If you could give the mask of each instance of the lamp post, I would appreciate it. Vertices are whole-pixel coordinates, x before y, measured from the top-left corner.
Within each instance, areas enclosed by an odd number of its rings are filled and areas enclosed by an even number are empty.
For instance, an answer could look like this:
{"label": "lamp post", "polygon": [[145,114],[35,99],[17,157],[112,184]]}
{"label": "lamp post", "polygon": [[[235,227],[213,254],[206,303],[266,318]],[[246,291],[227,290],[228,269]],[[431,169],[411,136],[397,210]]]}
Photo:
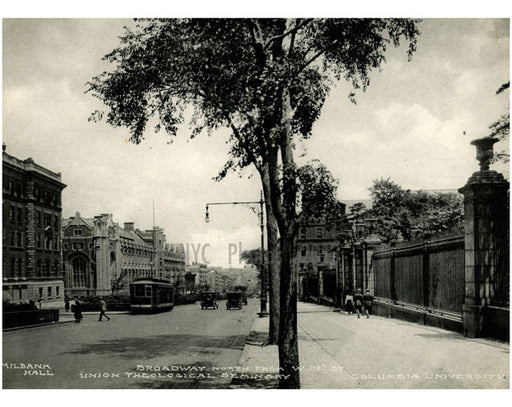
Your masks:
{"label": "lamp post", "polygon": [[214,202],[206,204],[205,221],[207,224],[210,220],[209,213],[209,206],[218,205],[250,205],[259,204],[260,209],[258,214],[260,221],[260,236],[261,240],[260,253],[261,282],[260,301],[260,311],[258,314],[259,317],[264,317],[268,316],[267,308],[266,279],[266,275],[264,261],[264,227],[263,208],[264,202],[263,197],[263,193],[261,192],[259,201],[244,201],[222,202]]}

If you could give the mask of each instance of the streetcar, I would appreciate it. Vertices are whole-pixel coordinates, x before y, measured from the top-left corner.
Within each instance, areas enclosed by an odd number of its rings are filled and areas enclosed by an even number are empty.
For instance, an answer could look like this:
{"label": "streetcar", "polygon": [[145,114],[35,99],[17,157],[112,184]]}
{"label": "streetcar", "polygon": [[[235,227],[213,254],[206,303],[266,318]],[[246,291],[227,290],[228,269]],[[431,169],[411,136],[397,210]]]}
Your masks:
{"label": "streetcar", "polygon": [[174,286],[166,280],[150,278],[141,278],[133,280],[130,286],[130,308],[133,313],[143,313],[169,311],[174,307]]}

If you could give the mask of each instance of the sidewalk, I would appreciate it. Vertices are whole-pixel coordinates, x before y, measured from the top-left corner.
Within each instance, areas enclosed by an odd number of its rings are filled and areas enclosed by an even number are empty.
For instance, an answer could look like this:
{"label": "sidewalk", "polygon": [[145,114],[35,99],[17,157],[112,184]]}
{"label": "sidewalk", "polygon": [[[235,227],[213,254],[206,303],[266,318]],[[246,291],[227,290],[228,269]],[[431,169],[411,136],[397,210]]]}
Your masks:
{"label": "sidewalk", "polygon": [[[75,321],[73,313],[70,311],[65,311],[64,307],[59,308],[59,319],[58,321],[29,325],[18,326],[10,328],[3,328],[2,331],[5,332],[40,327],[52,325],[58,325],[58,324],[74,322]],[[99,311],[92,311],[88,312],[83,312],[82,315],[89,318],[93,316],[97,319],[99,315]],[[110,318],[113,315],[129,314],[129,311],[107,311]]]}
{"label": "sidewalk", "polygon": [[[308,303],[298,303],[298,322],[301,389],[438,389],[509,388],[509,343],[483,339],[469,339],[457,333],[398,320],[374,316],[358,319],[355,315],[333,312],[332,308]],[[268,318],[256,318],[240,359],[240,364],[248,379],[232,382],[232,388],[277,388],[278,362],[277,346],[261,346],[268,334]]]}

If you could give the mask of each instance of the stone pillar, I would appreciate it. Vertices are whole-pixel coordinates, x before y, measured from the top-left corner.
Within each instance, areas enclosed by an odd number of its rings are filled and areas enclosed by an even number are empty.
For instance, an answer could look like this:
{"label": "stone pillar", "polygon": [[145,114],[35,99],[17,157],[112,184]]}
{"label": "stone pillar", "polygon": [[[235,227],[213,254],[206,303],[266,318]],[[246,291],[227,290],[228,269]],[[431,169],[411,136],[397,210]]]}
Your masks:
{"label": "stone pillar", "polygon": [[493,144],[498,140],[490,138],[477,139],[470,143],[477,147],[477,158],[480,162],[480,171],[474,173],[468,180],[465,186],[459,189],[464,196],[465,250],[465,295],[463,307],[463,315],[464,335],[468,337],[477,337],[489,335],[488,329],[490,316],[487,307],[494,305],[495,293],[498,281],[509,278],[509,266],[502,264],[504,260],[508,263],[508,254],[504,255],[503,248],[507,244],[505,251],[508,251],[508,228],[509,224],[508,197],[509,183],[498,173],[489,169],[489,163],[492,156]]}

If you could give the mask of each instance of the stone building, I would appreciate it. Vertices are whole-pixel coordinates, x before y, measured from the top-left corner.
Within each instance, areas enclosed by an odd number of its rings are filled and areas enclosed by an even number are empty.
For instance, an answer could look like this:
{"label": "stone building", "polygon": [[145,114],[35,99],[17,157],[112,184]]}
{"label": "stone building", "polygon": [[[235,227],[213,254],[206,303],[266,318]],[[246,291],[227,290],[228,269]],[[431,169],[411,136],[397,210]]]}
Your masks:
{"label": "stone building", "polygon": [[310,223],[301,225],[296,240],[296,252],[293,263],[297,279],[299,298],[305,299],[312,298],[318,300],[323,297],[334,299],[336,288],[336,262],[335,251],[333,251],[337,244],[337,239],[340,232],[340,227],[335,224],[331,225],[323,221],[315,223]]}
{"label": "stone building", "polygon": [[62,277],[60,228],[62,207],[61,200],[62,190],[67,186],[62,182],[60,173],[56,173],[35,163],[32,158],[21,160],[8,154],[4,143],[3,148],[3,242],[2,255],[3,299],[15,302],[41,301],[45,304],[62,300],[64,296],[64,286]]}
{"label": "stone building", "polygon": [[[176,286],[179,292],[183,291],[185,280],[185,251],[182,244],[166,243],[166,236],[163,228],[156,226],[151,230],[147,230],[143,232],[136,230],[135,231],[145,242],[155,247],[155,269],[157,277],[169,281]],[[125,230],[129,229],[133,230],[133,223],[125,223]]]}
{"label": "stone building", "polygon": [[128,293],[130,282],[137,278],[147,277],[165,279],[178,286],[184,271],[185,255],[179,245],[172,245],[165,242],[165,235],[163,229],[155,228],[154,232],[150,231],[142,232],[134,228],[133,222],[125,223],[123,228],[114,222],[111,214],[104,214],[90,218],[84,218],[78,213],[73,217],[66,219],[63,223],[63,253],[66,294],[70,297],[74,296],[105,295],[113,293]]}

